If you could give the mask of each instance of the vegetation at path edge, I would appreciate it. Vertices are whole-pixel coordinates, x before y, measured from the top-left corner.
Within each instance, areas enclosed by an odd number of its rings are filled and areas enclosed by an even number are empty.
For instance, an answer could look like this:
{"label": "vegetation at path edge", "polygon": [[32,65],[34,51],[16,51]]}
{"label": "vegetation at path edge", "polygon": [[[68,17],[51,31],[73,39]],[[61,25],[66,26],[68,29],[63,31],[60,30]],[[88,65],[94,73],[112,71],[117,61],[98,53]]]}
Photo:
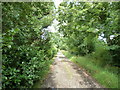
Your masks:
{"label": "vegetation at path edge", "polygon": [[96,79],[96,81],[106,88],[118,88],[119,86],[118,75],[115,73],[113,72],[117,69],[113,69],[112,67],[105,67],[105,68],[100,66],[100,65],[93,62],[93,61],[95,61],[90,58],[82,56],[78,56],[68,53],[70,52],[64,51],[63,50],[63,54],[73,62],[77,64],[81,67],[85,69],[92,77]]}

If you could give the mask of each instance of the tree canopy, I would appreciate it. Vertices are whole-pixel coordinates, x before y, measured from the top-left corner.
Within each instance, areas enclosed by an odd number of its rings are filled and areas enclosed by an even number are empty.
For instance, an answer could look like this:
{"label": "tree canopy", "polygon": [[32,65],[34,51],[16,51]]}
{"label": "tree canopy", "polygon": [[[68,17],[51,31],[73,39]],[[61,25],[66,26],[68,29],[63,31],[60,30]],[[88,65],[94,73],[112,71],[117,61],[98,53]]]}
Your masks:
{"label": "tree canopy", "polygon": [[97,2],[64,2],[60,4],[58,12],[59,13],[58,17],[59,25],[60,26],[59,31],[63,33],[63,34],[66,39],[67,46],[69,51],[74,53],[78,55],[91,55],[96,58],[96,59],[101,60],[102,64],[106,64],[105,65],[109,63],[110,64],[119,65],[118,63],[120,60],[119,61],[120,41],[120,31],[119,33],[120,25],[119,27],[120,20],[119,16],[120,10],[120,2]]}

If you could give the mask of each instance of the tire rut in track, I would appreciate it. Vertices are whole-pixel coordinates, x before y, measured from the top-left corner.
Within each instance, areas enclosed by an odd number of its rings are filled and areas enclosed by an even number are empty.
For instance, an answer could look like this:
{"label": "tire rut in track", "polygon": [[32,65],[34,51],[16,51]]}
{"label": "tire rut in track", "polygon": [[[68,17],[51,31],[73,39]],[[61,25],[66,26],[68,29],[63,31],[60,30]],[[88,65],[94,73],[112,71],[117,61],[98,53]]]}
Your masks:
{"label": "tire rut in track", "polygon": [[62,53],[63,52],[58,52],[54,62],[52,66],[51,64],[51,71],[48,76],[44,82],[45,83],[41,86],[44,88],[101,88],[101,86],[97,83],[85,72],[75,64],[65,57]]}

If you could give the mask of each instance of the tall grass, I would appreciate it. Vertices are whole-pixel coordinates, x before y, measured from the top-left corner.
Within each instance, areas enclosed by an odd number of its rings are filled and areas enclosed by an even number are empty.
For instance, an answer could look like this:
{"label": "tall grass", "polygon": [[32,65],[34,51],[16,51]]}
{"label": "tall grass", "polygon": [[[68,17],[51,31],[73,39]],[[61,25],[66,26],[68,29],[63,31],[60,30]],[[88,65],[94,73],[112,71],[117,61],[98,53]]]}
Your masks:
{"label": "tall grass", "polygon": [[92,58],[85,57],[81,56],[75,56],[65,51],[63,51],[63,54],[72,61],[77,64],[83,68],[87,70],[87,71],[92,77],[96,79],[97,83],[98,82],[103,86],[107,88],[118,88],[118,75],[114,73],[113,72],[108,70],[109,69],[113,67],[105,67],[107,68],[102,67],[98,64],[93,63],[94,59],[93,61]]}

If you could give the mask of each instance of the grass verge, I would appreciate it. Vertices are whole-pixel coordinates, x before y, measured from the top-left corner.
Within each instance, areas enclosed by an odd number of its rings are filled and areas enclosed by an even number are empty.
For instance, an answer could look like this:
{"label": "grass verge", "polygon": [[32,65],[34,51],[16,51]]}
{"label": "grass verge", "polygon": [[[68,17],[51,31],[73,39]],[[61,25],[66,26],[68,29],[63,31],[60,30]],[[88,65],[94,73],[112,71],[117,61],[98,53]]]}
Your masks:
{"label": "grass verge", "polygon": [[96,81],[106,88],[119,88],[118,85],[118,75],[113,73],[108,70],[106,69],[108,68],[104,68],[100,66],[99,65],[92,62],[93,60],[90,58],[82,56],[75,56],[71,54],[66,51],[62,51],[64,55],[72,61],[80,66],[86,70],[92,77],[96,79]]}

